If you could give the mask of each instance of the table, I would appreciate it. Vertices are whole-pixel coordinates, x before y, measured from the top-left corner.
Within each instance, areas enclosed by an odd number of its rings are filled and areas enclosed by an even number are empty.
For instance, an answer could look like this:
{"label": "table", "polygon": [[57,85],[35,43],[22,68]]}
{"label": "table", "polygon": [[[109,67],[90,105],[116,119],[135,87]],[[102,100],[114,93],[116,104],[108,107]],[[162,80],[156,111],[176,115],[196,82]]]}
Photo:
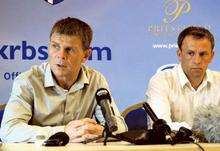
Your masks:
{"label": "table", "polygon": [[[0,149],[0,151],[200,151],[200,150],[197,145],[193,144],[186,144],[168,145],[136,145],[130,144],[126,142],[109,142],[108,141],[107,146],[103,146],[103,143],[87,143],[89,144],[72,143],[62,147],[50,147],[38,146],[34,144],[20,143],[2,143]],[[206,151],[220,151],[220,143],[200,143],[200,144],[204,149]]]}

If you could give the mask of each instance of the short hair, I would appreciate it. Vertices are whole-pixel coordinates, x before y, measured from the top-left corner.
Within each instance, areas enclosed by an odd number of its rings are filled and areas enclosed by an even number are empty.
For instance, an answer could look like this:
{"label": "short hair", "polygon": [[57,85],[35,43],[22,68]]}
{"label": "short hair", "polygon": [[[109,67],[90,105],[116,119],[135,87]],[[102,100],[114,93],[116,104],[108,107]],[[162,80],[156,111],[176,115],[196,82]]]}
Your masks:
{"label": "short hair", "polygon": [[211,32],[207,29],[202,27],[192,26],[190,26],[186,28],[179,34],[178,39],[178,43],[177,41],[179,49],[181,49],[182,43],[185,37],[190,35],[194,37],[192,38],[201,39],[206,38],[210,41],[212,50],[214,49],[215,41],[214,42],[214,37]]}
{"label": "short hair", "polygon": [[50,33],[50,39],[53,33],[57,33],[66,35],[71,36],[75,36],[79,37],[82,43],[82,46],[84,50],[89,49],[91,41],[92,41],[92,37],[93,33],[91,27],[86,23],[76,18],[67,17],[67,18],[62,19],[58,21],[54,24]]}

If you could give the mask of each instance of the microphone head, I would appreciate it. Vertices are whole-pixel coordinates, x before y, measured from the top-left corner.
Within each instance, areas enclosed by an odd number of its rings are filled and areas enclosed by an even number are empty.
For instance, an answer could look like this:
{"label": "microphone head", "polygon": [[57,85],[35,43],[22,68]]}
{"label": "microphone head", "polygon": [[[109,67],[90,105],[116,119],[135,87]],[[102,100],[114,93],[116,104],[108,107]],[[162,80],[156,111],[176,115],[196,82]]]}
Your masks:
{"label": "microphone head", "polygon": [[47,140],[42,144],[45,146],[65,146],[69,141],[69,136],[64,132],[58,132],[48,138],[48,140]]}
{"label": "microphone head", "polygon": [[198,107],[194,113],[194,116],[192,130],[199,134],[203,135],[208,142],[216,143],[220,143],[220,106],[218,105],[209,105],[207,106],[202,106]]}
{"label": "microphone head", "polygon": [[109,91],[105,88],[101,88],[97,90],[96,93],[96,99],[99,106],[101,104],[99,103],[103,100],[108,99],[110,102],[111,104],[111,97]]}
{"label": "microphone head", "polygon": [[101,106],[102,113],[105,119],[106,123],[108,127],[108,130],[111,132],[117,131],[118,129],[117,123],[116,119],[114,115],[114,111],[111,106],[111,97],[109,91],[105,88],[101,88],[97,90],[96,95],[97,104]]}

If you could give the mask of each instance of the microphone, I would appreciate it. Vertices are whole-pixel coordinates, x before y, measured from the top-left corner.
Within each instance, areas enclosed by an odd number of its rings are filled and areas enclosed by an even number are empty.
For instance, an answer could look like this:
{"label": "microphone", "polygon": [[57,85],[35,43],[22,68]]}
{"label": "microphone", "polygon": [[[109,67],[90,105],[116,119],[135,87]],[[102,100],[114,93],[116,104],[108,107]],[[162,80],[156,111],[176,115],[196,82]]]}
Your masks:
{"label": "microphone", "polygon": [[167,142],[173,144],[174,144],[173,137],[171,133],[171,129],[170,128],[167,124],[165,120],[161,119],[158,119],[158,118],[150,106],[146,101],[145,103],[144,101],[143,106],[145,110],[152,120],[153,122],[153,130],[155,130],[158,136],[159,139],[160,137],[160,140],[157,140],[161,143],[165,143]]}
{"label": "microphone", "polygon": [[122,140],[130,142],[138,145],[155,144],[169,144],[173,145],[177,143],[187,143],[194,142],[194,140],[195,139],[191,138],[192,134],[192,131],[184,127],[181,127],[178,132],[171,131],[169,125],[167,125],[166,121],[162,119],[158,119],[158,118],[147,102],[144,102],[143,105],[144,110],[145,110],[152,120],[153,122],[153,129],[144,130],[146,129],[138,130],[136,130],[124,132],[116,135],[116,137]]}
{"label": "microphone", "polygon": [[106,121],[106,122],[109,132],[113,132],[118,130],[118,128],[114,112],[112,107],[111,106],[111,97],[108,90],[104,88],[101,88],[97,90],[96,94],[96,98],[98,105],[102,106],[101,107],[102,113]]}
{"label": "microphone", "polygon": [[159,119],[158,118],[150,106],[146,101],[145,103],[144,101],[143,106],[145,110],[148,114],[152,120],[154,122],[155,122]]}
{"label": "microphone", "polygon": [[56,133],[48,138],[49,139],[43,142],[43,146],[65,146],[69,141],[69,136],[64,132],[58,132]]}
{"label": "microphone", "polygon": [[147,102],[144,102],[143,106],[145,110],[153,121],[153,131],[154,129],[156,133],[158,138],[156,139],[159,140],[159,143],[166,143],[173,144],[180,143],[193,142],[195,141],[193,137],[192,138],[193,133],[192,131],[184,127],[180,127],[178,131],[175,133],[170,129],[169,125],[167,125],[166,121],[162,119],[158,119],[158,118],[150,106]]}
{"label": "microphone", "polygon": [[220,143],[220,106],[218,105],[208,105],[206,106],[204,105],[197,108],[196,109],[194,113],[193,123],[192,130],[200,135],[200,137],[204,137],[206,140],[207,141],[211,143]]}

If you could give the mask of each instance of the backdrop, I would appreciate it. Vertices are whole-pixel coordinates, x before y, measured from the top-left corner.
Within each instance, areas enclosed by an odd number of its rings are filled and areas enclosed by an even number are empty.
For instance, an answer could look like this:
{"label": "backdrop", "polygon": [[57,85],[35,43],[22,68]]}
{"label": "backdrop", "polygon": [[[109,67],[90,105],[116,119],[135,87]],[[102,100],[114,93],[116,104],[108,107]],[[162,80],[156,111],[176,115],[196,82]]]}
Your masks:
{"label": "backdrop", "polygon": [[47,60],[47,48],[50,30],[55,21],[68,16],[76,17],[86,22],[92,26],[94,33],[93,41],[91,46],[93,51],[90,59],[87,64],[103,73],[108,80],[112,94],[115,99],[121,112],[128,106],[141,101],[144,97],[148,82],[151,77],[160,66],[165,64],[178,62],[176,55],[177,46],[176,41],[179,32],[184,28],[190,25],[194,25],[203,26],[211,30],[216,39],[215,56],[210,68],[212,69],[219,70],[220,56],[219,50],[220,30],[219,26],[220,24],[220,1],[218,0],[125,0],[48,0],[48,2],[43,0],[1,0],[0,5],[0,17],[1,21],[0,28],[0,103],[6,103],[10,95],[12,84],[14,79],[19,73],[29,69],[31,65],[38,64]]}

